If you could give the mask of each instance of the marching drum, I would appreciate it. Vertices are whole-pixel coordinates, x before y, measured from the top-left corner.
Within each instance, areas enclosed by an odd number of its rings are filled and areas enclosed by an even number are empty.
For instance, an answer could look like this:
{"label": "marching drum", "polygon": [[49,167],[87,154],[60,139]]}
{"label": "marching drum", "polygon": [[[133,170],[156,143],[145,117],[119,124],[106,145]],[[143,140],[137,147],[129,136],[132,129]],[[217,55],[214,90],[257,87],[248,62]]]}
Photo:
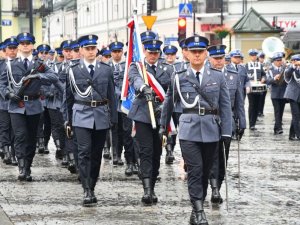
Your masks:
{"label": "marching drum", "polygon": [[259,93],[266,92],[267,90],[267,86],[266,84],[262,84],[257,82],[249,82],[251,83],[250,90],[251,88],[251,93]]}

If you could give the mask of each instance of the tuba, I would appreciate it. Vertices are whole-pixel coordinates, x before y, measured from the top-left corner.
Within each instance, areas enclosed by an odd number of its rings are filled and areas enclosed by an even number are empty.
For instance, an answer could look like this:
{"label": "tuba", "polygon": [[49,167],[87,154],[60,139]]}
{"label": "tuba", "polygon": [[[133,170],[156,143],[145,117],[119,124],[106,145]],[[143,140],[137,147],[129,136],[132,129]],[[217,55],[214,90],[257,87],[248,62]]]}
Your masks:
{"label": "tuba", "polygon": [[279,38],[275,37],[269,37],[265,39],[264,40],[262,44],[262,49],[266,56],[270,58],[272,58],[274,53],[279,52],[285,52],[284,45],[284,43]]}

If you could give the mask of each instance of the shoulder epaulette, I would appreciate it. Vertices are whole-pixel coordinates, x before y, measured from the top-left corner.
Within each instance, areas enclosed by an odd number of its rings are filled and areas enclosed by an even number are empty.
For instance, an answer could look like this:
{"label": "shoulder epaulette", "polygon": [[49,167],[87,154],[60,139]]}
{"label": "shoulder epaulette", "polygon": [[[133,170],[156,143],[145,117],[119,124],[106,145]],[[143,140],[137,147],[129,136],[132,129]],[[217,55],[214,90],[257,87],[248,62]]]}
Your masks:
{"label": "shoulder epaulette", "polygon": [[175,71],[176,74],[181,74],[186,72],[188,70],[186,69],[178,71]]}
{"label": "shoulder epaulette", "polygon": [[104,65],[108,67],[110,67],[110,65],[101,61],[99,63],[102,65]]}
{"label": "shoulder epaulette", "polygon": [[72,63],[71,65],[68,65],[73,68],[74,67],[80,64],[79,62],[74,62],[76,63]]}
{"label": "shoulder epaulette", "polygon": [[235,74],[238,74],[238,72],[234,70],[231,70],[231,68],[226,70],[228,71],[227,72]]}
{"label": "shoulder epaulette", "polygon": [[214,68],[210,67],[210,69],[215,71],[222,72],[221,70]]}

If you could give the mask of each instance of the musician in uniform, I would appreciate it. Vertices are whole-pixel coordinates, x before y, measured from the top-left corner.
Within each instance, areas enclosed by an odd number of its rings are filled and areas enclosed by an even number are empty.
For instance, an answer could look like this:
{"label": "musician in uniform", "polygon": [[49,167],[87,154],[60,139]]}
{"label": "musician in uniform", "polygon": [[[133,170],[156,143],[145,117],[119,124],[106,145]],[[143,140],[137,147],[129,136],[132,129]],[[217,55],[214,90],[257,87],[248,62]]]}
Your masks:
{"label": "musician in uniform", "polygon": [[230,98],[229,93],[224,76],[221,71],[205,66],[204,63],[207,56],[207,47],[209,43],[207,38],[200,36],[193,36],[186,39],[185,44],[188,50],[188,57],[190,61],[190,65],[186,71],[177,73],[168,90],[164,103],[162,113],[160,134],[166,134],[166,127],[171,117],[174,105],[175,98],[179,99],[183,112],[180,117],[179,130],[179,138],[182,155],[187,166],[188,190],[193,208],[190,219],[190,224],[196,225],[203,224],[208,224],[203,208],[203,204],[208,183],[211,167],[216,154],[218,154],[218,145],[220,138],[226,143],[231,141],[232,126]]}
{"label": "musician in uniform", "polygon": [[[249,124],[250,130],[256,130],[255,126],[257,121],[259,106],[260,102],[263,97],[263,92],[266,92],[266,86],[264,85],[266,81],[266,74],[263,68],[263,65],[259,62],[257,62],[257,57],[258,51],[255,49],[249,49],[248,53],[250,57],[250,61],[246,64],[246,68],[247,74],[250,80],[251,86],[251,92],[247,93],[249,104],[248,112],[249,118]],[[262,90],[254,89],[257,88],[260,87],[265,88]]]}
{"label": "musician in uniform", "polygon": [[[15,154],[13,131],[12,130],[10,115],[8,111],[8,106],[9,100],[3,96],[1,94],[0,99],[0,142],[1,146],[0,146],[3,150],[3,162],[9,165],[11,164],[13,165],[17,165]],[[3,43],[3,50],[6,56],[6,60],[4,60],[4,59],[0,61],[0,68],[1,74],[6,68],[6,62],[9,60],[13,60],[17,57],[18,49],[18,44],[19,46],[17,39],[14,37],[10,37],[12,38],[7,38]]]}
{"label": "musician in uniform", "polygon": [[[242,139],[246,125],[243,90],[240,80],[240,76],[236,70],[232,70],[225,66],[225,53],[226,45],[213,45],[208,47],[209,56],[209,60],[212,68],[222,71],[226,81],[230,96],[232,113],[232,136],[236,135],[240,141],[241,137]],[[214,203],[221,203],[223,201],[219,192],[225,175],[225,166],[228,160],[230,147],[230,142],[226,143],[220,141],[219,146],[219,153],[216,157],[213,163],[210,182],[212,190],[212,194],[211,201]],[[224,161],[224,152],[225,150],[226,161]]]}
{"label": "musician in uniform", "polygon": [[271,89],[271,98],[274,110],[275,123],[274,128],[274,134],[281,134],[283,133],[282,124],[282,119],[286,102],[286,99],[284,99],[284,95],[286,88],[286,83],[284,79],[284,76],[285,66],[283,63],[283,54],[282,52],[278,52],[273,54],[272,61],[273,61],[271,66],[267,71],[267,84],[270,85]]}
{"label": "musician in uniform", "polygon": [[[285,70],[284,77],[284,78],[287,83],[287,85],[286,90],[284,94],[284,98],[288,99],[290,103],[291,110],[292,116],[292,125],[290,131],[290,139],[293,140],[300,140],[300,69],[299,71],[300,65],[300,55],[298,54],[291,57],[292,64]],[[291,129],[294,131],[295,135],[291,134]]]}
{"label": "musician in uniform", "polygon": [[[143,79],[139,72],[142,66],[139,62],[131,64],[129,71],[129,82],[134,88],[136,93],[136,97],[129,112],[128,117],[135,122],[136,133],[136,137],[139,147],[141,178],[143,183],[144,193],[141,201],[146,205],[152,205],[153,203],[157,203],[158,199],[154,191],[155,186],[159,173],[160,163],[160,159],[162,152],[162,143],[159,137],[158,130],[159,132],[159,123],[156,129],[152,129],[149,110],[147,101],[152,101],[154,106],[155,115],[157,124],[159,122],[162,103],[162,101],[153,91],[151,87],[145,84]],[[151,39],[144,39],[143,43],[145,58],[145,68],[148,73],[151,73],[164,90],[166,91],[170,83],[171,76],[171,72],[168,68],[164,66],[158,61],[160,54],[160,48],[162,44],[161,40]]]}
{"label": "musician in uniform", "polygon": [[18,180],[22,180],[31,181],[31,167],[35,153],[36,138],[38,125],[40,116],[43,110],[42,104],[40,98],[40,91],[41,85],[50,85],[57,82],[57,77],[54,71],[41,62],[33,60],[32,52],[35,41],[35,37],[29,33],[20,33],[17,37],[19,44],[18,48],[19,48],[20,57],[8,62],[7,69],[2,73],[0,83],[0,89],[3,95],[10,99],[8,109],[10,116],[15,138],[15,146],[16,156],[18,160],[19,172]]}
{"label": "musician in uniform", "polygon": [[78,39],[81,49],[81,53],[83,57],[78,64],[72,66],[69,71],[66,88],[67,110],[69,121],[66,122],[74,127],[78,148],[78,163],[82,185],[84,191],[83,206],[89,206],[97,203],[97,199],[94,194],[94,189],[99,175],[101,163],[103,146],[105,141],[106,133],[111,126],[117,122],[117,117],[116,102],[114,92],[113,76],[111,68],[106,63],[96,61],[97,47],[97,41],[98,37],[95,35],[86,35]]}

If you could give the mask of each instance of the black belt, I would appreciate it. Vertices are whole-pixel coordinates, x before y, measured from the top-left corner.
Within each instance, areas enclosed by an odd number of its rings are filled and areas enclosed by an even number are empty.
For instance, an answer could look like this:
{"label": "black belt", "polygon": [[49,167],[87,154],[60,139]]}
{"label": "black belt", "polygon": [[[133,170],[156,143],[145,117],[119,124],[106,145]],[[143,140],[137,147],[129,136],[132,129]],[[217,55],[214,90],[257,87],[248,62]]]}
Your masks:
{"label": "black belt", "polygon": [[24,95],[22,100],[24,101],[35,100],[40,98],[40,94],[36,94],[38,95]]}
{"label": "black belt", "polygon": [[199,108],[194,108],[188,109],[190,108],[184,108],[183,110],[183,114],[197,114],[202,116],[205,115],[217,115],[219,114],[217,109],[208,109],[201,107]]}
{"label": "black belt", "polygon": [[75,103],[78,104],[84,105],[92,107],[94,107],[106,105],[108,104],[108,100],[98,101],[94,100],[90,101],[87,101],[75,100]]}

